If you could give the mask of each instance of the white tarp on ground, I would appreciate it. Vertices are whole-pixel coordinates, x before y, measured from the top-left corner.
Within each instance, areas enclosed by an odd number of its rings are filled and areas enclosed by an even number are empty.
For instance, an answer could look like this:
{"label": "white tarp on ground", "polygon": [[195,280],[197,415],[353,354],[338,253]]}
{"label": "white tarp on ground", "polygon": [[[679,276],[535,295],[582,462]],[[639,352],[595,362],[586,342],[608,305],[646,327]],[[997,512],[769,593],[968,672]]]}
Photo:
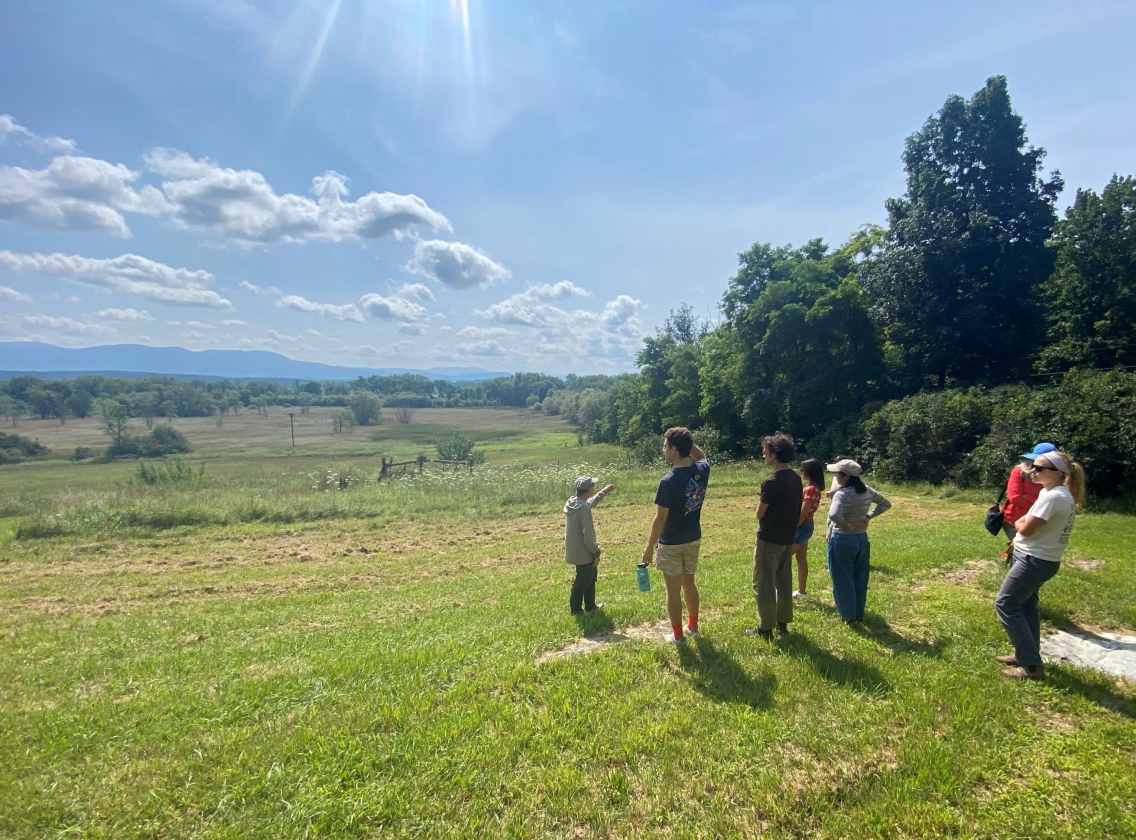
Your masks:
{"label": "white tarp on ground", "polygon": [[1125,636],[1108,633],[1090,634],[1075,634],[1059,631],[1051,635],[1043,636],[1041,646],[1042,657],[1048,662],[1061,662],[1106,672],[1114,675],[1136,680],[1136,636]]}

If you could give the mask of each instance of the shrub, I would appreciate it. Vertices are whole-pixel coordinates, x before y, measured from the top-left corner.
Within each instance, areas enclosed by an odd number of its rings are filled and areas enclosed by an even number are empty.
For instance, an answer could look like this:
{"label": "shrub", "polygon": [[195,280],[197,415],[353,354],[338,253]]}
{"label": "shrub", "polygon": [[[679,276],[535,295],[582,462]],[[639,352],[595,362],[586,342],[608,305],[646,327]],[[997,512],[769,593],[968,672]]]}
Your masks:
{"label": "shrub", "polygon": [[84,446],[77,446],[72,456],[72,460],[76,462],[89,459],[94,458],[96,453],[92,448]]}
{"label": "shrub", "polygon": [[366,425],[377,424],[381,422],[381,412],[382,402],[378,396],[372,392],[364,390],[353,392],[349,402],[350,408],[354,415],[355,421],[358,425]]}
{"label": "shrub", "polygon": [[627,448],[630,458],[633,463],[641,465],[661,465],[664,461],[662,454],[662,436],[644,436]]}
{"label": "shrub", "polygon": [[1136,480],[1136,372],[1114,371],[1071,371],[1057,383],[1028,392],[1022,390],[994,407],[990,432],[974,452],[964,477],[992,487],[1001,484],[1021,453],[1028,451],[1038,442],[1049,441],[1066,451],[1085,467],[1091,493],[1101,497],[1114,497],[1129,491]]}
{"label": "shrub", "polygon": [[484,463],[485,455],[483,451],[473,449],[476,442],[468,438],[459,431],[455,431],[450,437],[434,441],[439,459],[454,461],[467,461],[471,460],[475,463]]}
{"label": "shrub", "polygon": [[187,439],[183,433],[171,426],[157,426],[147,435],[142,438],[141,454],[148,457],[159,457],[171,454],[178,454],[190,452],[191,448]]}
{"label": "shrub", "polygon": [[871,469],[885,480],[923,480],[935,484],[958,479],[964,475],[970,454],[990,431],[995,394],[983,389],[973,388],[966,391],[950,390],[918,394],[887,403],[863,422],[864,447],[854,454],[866,469]]}
{"label": "shrub", "polygon": [[205,463],[201,462],[196,473],[188,460],[181,458],[175,458],[156,463],[152,463],[145,461],[139,461],[137,469],[137,478],[147,485],[163,485],[196,483],[204,479]]}
{"label": "shrub", "polygon": [[117,438],[106,451],[106,458],[131,457],[161,457],[172,454],[183,454],[192,450],[184,434],[171,426],[156,426],[148,435],[136,436],[124,434]]}
{"label": "shrub", "polygon": [[19,462],[25,458],[46,455],[49,449],[38,442],[17,434],[0,432],[0,464]]}

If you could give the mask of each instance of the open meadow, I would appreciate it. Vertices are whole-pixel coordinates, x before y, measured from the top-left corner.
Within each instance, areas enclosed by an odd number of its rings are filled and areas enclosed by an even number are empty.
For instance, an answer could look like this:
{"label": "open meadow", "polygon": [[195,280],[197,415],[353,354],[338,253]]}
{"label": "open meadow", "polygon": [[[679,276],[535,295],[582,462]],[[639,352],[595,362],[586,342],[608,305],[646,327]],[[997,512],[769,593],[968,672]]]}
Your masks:
{"label": "open meadow", "polygon": [[[635,569],[653,512],[653,492],[663,466],[632,466],[621,449],[579,445],[575,430],[553,417],[507,409],[421,409],[411,420],[333,434],[324,409],[296,415],[294,452],[285,411],[172,421],[193,443],[192,474],[168,483],[142,483],[136,462],[68,463],[73,448],[108,443],[95,421],[22,421],[17,431],[52,447],[52,460],[0,467],[0,837],[26,837],[880,837],[1118,838],[1136,836],[1136,699],[1132,685],[1094,672],[1052,665],[1045,683],[1007,682],[992,657],[1009,649],[991,606],[1001,580],[1000,543],[981,529],[987,498],[944,487],[878,485],[895,507],[872,526],[872,578],[865,624],[856,630],[836,622],[820,538],[810,545],[810,598],[798,607],[790,635],[771,644],[743,635],[757,620],[750,586],[756,495],[765,467],[744,463],[715,466],[703,515],[701,640],[680,649],[666,644],[662,578],[654,570],[648,594],[635,587]],[[1136,554],[1132,516],[1089,511],[1079,517],[1061,572],[1041,593],[1045,625],[1133,632],[1136,620]],[[594,513],[601,546],[598,615],[570,617],[561,508],[575,477],[586,472],[618,486]],[[378,482],[379,457],[413,458],[456,429],[476,440],[487,461],[471,473],[435,466]]]}

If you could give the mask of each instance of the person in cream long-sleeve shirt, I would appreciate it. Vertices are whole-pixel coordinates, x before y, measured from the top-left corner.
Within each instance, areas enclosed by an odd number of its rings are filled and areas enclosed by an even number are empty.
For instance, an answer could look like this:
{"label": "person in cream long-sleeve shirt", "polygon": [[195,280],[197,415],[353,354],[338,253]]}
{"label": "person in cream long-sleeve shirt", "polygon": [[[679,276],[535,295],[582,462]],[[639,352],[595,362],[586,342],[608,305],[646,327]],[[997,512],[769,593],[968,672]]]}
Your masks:
{"label": "person in cream long-sleeve shirt", "polygon": [[846,622],[858,622],[863,620],[870,570],[870,545],[867,535],[868,521],[890,509],[891,503],[883,496],[862,482],[862,466],[850,459],[843,459],[825,468],[834,474],[839,487],[833,495],[829,511],[828,566],[833,585],[833,594],[839,616]]}
{"label": "person in cream long-sleeve shirt", "polygon": [[591,612],[599,608],[595,600],[595,588],[599,558],[602,553],[597,541],[591,511],[609,493],[616,489],[610,484],[598,491],[594,490],[598,479],[588,476],[577,478],[575,485],[575,495],[567,500],[563,510],[565,517],[565,562],[575,567],[576,575],[570,592],[570,610],[573,615],[586,611]]}

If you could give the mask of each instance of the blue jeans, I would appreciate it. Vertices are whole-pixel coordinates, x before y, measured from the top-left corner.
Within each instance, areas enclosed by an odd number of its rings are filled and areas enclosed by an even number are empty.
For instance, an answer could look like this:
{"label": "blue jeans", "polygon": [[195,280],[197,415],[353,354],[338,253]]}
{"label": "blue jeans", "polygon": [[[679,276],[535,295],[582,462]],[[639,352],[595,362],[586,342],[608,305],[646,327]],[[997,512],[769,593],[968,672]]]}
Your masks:
{"label": "blue jeans", "polygon": [[1014,548],[1012,566],[1004,580],[995,605],[997,615],[1015,651],[1015,657],[1019,666],[1031,671],[1042,665],[1040,650],[1040,613],[1038,593],[1042,585],[1057,574],[1061,563],[1040,559]]}
{"label": "blue jeans", "polygon": [[813,520],[809,520],[798,525],[794,538],[793,543],[796,546],[806,545],[809,540],[812,536],[814,532],[815,524]]}
{"label": "blue jeans", "polygon": [[870,545],[866,533],[844,533],[838,530],[830,536],[828,543],[828,567],[833,586],[833,593],[838,613],[844,621],[859,621],[863,620],[870,570]]}

